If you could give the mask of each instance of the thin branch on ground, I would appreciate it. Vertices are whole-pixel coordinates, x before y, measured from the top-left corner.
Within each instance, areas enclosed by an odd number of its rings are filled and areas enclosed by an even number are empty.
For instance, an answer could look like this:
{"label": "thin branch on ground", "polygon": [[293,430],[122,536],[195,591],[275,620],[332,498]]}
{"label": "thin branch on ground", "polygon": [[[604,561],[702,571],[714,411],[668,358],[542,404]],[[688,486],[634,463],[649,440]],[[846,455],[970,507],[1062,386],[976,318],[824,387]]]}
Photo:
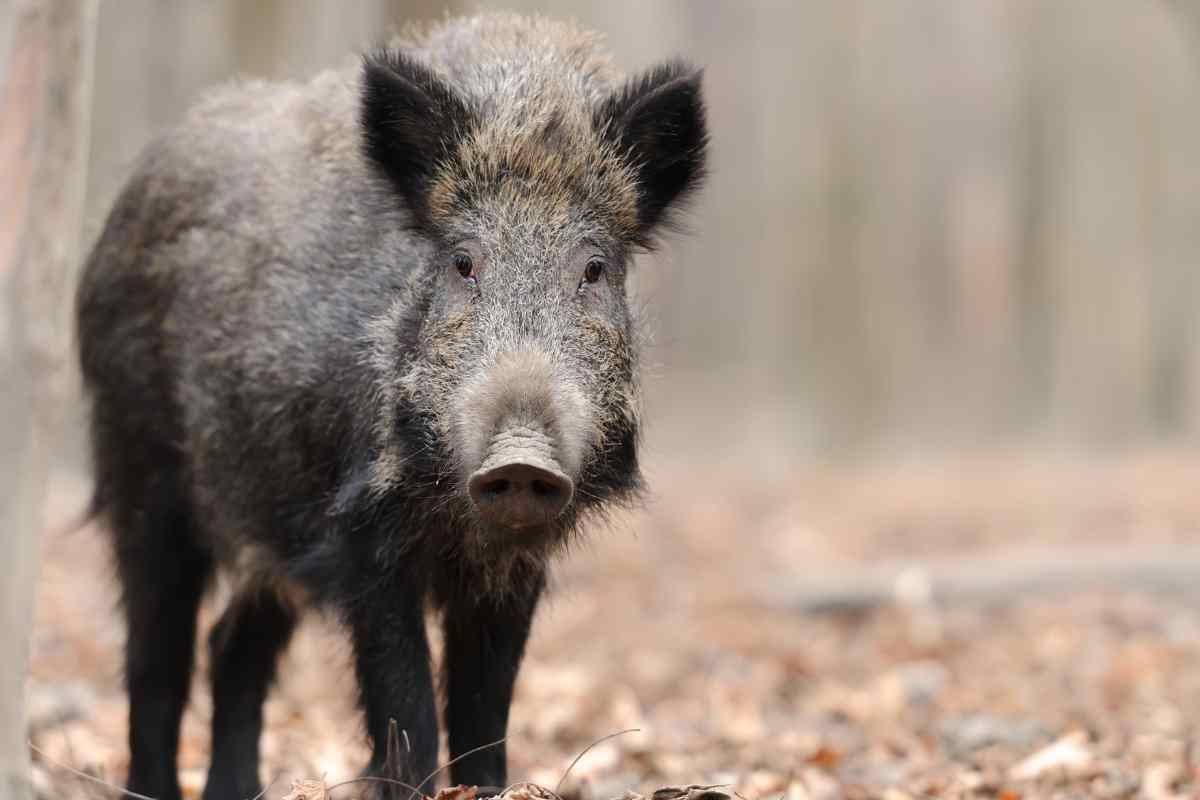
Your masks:
{"label": "thin branch on ground", "polygon": [[412,792],[428,800],[433,800],[429,796],[422,793],[410,784],[395,779],[378,776],[364,776],[356,778],[350,779],[326,787],[326,792],[331,793],[337,789],[350,785],[363,782],[372,782],[385,783],[399,786]]}
{"label": "thin branch on ground", "polygon": [[41,758],[56,767],[64,770],[78,777],[107,788],[121,795],[134,798],[138,800],[155,800],[155,799],[123,788],[110,783],[98,777],[89,774],[57,760],[31,742],[28,743],[29,748]]}
{"label": "thin branch on ground", "polygon": [[281,775],[277,774],[259,793],[248,800],[261,800],[266,794],[275,784],[279,779]]}
{"label": "thin branch on ground", "polygon": [[444,770],[463,759],[478,752],[492,748],[500,745],[507,741],[507,736],[493,742],[473,748],[459,755],[440,766],[424,778],[418,785],[415,791],[418,792],[432,779]]}
{"label": "thin branch on ground", "polygon": [[580,752],[570,764],[557,783],[554,790],[554,794],[558,795],[562,784],[575,766],[589,751],[598,745],[608,740],[633,732],[640,732],[641,728],[634,728],[620,731],[607,735],[596,740],[590,744]]}

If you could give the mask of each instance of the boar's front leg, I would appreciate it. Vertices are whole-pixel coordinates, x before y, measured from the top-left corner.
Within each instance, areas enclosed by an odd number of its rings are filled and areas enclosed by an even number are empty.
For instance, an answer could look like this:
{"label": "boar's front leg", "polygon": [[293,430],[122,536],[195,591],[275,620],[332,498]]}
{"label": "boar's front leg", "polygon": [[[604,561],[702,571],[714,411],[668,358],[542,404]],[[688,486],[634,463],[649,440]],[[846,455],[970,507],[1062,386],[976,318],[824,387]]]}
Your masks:
{"label": "boar's front leg", "polygon": [[[438,744],[436,709],[424,620],[421,592],[402,580],[367,581],[373,588],[356,596],[347,612],[353,642],[360,697],[372,746],[372,756],[366,774],[416,786],[435,769]],[[388,762],[388,730],[393,719],[401,733],[399,765]],[[375,797],[407,799],[412,794],[409,790],[381,781],[375,786]]]}
{"label": "boar's front leg", "polygon": [[295,610],[271,590],[260,590],[235,599],[212,630],[209,640],[213,706],[212,733],[212,759],[208,780],[203,796],[207,800],[224,800],[228,798],[251,798],[259,795],[259,744],[263,723],[263,704],[275,673],[278,659],[290,639],[297,620]]}
{"label": "boar's front leg", "polygon": [[[484,747],[505,737],[514,683],[524,651],[534,612],[544,585],[544,575],[540,570],[532,575],[526,575],[505,593],[495,596],[479,592],[482,581],[463,574],[453,575],[438,589],[444,616],[446,711],[452,784],[503,787],[508,783],[505,743]],[[475,748],[485,748],[464,757]]]}

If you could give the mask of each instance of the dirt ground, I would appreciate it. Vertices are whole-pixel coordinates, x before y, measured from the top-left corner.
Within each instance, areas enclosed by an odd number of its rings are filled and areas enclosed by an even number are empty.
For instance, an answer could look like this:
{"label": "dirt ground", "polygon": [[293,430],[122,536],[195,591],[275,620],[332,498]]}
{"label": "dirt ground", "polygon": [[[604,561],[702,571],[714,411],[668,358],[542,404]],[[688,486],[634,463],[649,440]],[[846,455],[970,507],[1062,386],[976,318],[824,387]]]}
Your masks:
{"label": "dirt ground", "polygon": [[[541,612],[513,707],[509,741],[510,776],[554,787],[575,755],[606,734],[637,728],[591,748],[562,784],[562,796],[601,800],[675,784],[721,784],[748,800],[860,798],[1200,797],[1200,616],[1200,525],[1200,462],[1163,454],[1084,462],[1013,457],[836,468],[790,467],[750,472],[730,467],[703,472],[659,459],[649,468],[656,493],[645,509],[618,521],[557,567],[554,594]],[[42,569],[31,688],[36,783],[44,798],[117,797],[117,793],[75,777],[62,764],[117,783],[126,770],[125,703],[117,669],[122,633],[106,551],[96,529],[60,530],[87,490],[82,480],[64,477],[56,483]],[[313,616],[288,652],[269,706],[263,752],[269,799],[284,797],[295,779],[324,777],[329,784],[356,775],[367,754],[352,699],[346,644],[332,626]],[[189,796],[199,796],[207,760],[209,707],[202,666],[184,727],[179,769]],[[345,787],[334,796],[351,798],[360,787]]]}

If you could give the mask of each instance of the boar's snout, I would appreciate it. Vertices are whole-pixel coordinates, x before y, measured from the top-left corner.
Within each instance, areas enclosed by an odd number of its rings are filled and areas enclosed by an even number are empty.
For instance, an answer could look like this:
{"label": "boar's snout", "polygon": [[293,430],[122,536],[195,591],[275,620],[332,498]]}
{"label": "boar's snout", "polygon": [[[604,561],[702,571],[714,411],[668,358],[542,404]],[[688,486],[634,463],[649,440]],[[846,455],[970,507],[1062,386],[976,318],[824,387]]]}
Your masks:
{"label": "boar's snout", "polygon": [[485,520],[509,529],[523,529],[547,525],[559,516],[571,501],[574,489],[572,481],[546,452],[547,447],[543,438],[532,432],[522,433],[507,432],[498,436],[487,461],[469,479],[468,488],[472,501]]}
{"label": "boar's snout", "polygon": [[547,355],[530,347],[500,356],[461,393],[455,442],[462,464],[467,492],[479,517],[490,526],[510,530],[549,528],[571,504],[589,431],[586,404],[580,393]]}

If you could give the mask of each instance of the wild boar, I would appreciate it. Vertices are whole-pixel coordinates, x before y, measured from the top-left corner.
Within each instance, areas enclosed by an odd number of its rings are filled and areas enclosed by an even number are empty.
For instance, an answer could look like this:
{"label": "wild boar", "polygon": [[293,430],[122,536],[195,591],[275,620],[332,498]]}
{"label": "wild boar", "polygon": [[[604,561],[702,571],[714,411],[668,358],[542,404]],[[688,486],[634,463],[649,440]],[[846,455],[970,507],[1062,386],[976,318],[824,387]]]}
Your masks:
{"label": "wild boar", "polygon": [[[416,784],[435,770],[439,730],[425,619],[434,610],[444,628],[444,719],[452,758],[504,737],[513,686],[550,560],[590,518],[634,497],[639,489],[638,333],[625,290],[632,256],[653,243],[703,177],[707,136],[700,70],[675,60],[625,80],[593,36],[568,24],[507,14],[443,21],[304,84],[244,83],[215,90],[150,146],[118,199],[85,268],[77,298],[79,355],[90,400],[96,512],[111,530],[128,632],[125,659],[131,757],[128,789],[163,800],[178,798],[177,742],[193,664],[197,609],[218,567],[238,576],[234,598],[210,635],[213,747],[205,799],[226,800],[256,796],[262,704],[302,607],[316,606],[333,611],[349,631],[372,756],[366,772]],[[456,783],[504,786],[506,751],[500,744],[460,759],[450,770]],[[386,760],[390,720],[405,734],[401,764]]]}

